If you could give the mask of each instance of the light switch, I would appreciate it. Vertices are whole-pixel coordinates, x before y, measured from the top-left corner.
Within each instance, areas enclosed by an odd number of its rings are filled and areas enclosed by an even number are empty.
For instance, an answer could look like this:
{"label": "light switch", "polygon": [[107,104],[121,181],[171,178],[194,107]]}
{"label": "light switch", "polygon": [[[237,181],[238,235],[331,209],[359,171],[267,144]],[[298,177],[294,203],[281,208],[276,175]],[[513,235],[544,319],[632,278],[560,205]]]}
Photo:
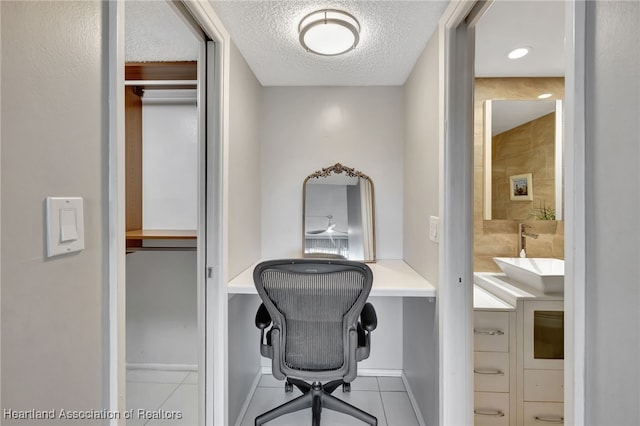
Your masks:
{"label": "light switch", "polygon": [[47,197],[46,204],[47,244],[47,255],[48,257],[80,251],[84,249],[83,201],[82,197]]}
{"label": "light switch", "polygon": [[438,243],[439,241],[439,235],[438,230],[439,218],[434,216],[430,216],[429,225],[429,239],[434,242]]}
{"label": "light switch", "polygon": [[64,243],[67,242],[78,240],[77,225],[76,214],[76,210],[72,208],[66,208],[60,210],[60,242]]}

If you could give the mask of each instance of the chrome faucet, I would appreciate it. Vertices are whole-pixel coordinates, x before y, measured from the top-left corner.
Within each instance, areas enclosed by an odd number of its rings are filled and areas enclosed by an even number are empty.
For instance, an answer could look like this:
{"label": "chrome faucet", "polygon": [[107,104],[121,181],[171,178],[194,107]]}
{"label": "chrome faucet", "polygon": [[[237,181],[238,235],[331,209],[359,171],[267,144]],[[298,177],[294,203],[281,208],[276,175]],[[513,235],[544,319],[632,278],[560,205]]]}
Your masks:
{"label": "chrome faucet", "polygon": [[526,237],[537,239],[539,235],[534,233],[527,232],[527,229],[531,228],[531,226],[520,222],[519,226],[518,251],[518,255],[521,257],[526,257]]}

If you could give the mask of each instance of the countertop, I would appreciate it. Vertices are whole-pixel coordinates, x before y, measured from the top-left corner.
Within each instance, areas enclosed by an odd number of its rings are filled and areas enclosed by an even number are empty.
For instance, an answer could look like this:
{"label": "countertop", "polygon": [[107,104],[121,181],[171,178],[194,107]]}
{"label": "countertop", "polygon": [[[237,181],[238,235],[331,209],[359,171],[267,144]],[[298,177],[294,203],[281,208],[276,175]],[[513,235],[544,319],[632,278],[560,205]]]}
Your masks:
{"label": "countertop", "polygon": [[[419,274],[405,262],[399,259],[382,259],[375,262],[367,264],[372,271],[374,277],[372,290],[369,296],[410,297],[436,297],[436,288],[428,281]],[[228,294],[257,294],[253,281],[253,273],[256,263],[231,280],[228,284]]]}

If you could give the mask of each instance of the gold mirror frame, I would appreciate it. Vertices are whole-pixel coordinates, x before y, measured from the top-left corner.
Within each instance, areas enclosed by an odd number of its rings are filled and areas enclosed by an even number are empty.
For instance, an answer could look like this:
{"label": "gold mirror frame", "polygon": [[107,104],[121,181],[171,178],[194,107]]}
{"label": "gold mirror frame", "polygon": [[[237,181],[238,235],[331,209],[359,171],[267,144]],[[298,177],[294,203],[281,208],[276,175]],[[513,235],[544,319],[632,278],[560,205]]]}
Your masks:
{"label": "gold mirror frame", "polygon": [[[311,174],[304,179],[303,186],[302,251],[304,257],[325,257],[342,258],[367,262],[375,262],[376,257],[374,203],[374,187],[373,182],[366,174],[337,162],[336,164],[322,169]],[[348,178],[356,178],[360,187],[359,196],[361,234],[345,232],[339,232],[346,234],[349,244],[350,255],[345,256],[338,253],[308,252],[307,241],[313,239],[309,237],[309,232],[306,228],[307,224],[307,186],[310,180],[329,178],[337,175],[343,175]],[[327,231],[321,232],[315,230],[314,234],[320,234],[332,230],[337,224],[332,224],[333,214],[316,216],[327,220]],[[352,240],[362,245],[362,256],[353,253]],[[328,239],[334,242],[333,238],[329,235]],[[348,206],[344,206],[346,211]]]}

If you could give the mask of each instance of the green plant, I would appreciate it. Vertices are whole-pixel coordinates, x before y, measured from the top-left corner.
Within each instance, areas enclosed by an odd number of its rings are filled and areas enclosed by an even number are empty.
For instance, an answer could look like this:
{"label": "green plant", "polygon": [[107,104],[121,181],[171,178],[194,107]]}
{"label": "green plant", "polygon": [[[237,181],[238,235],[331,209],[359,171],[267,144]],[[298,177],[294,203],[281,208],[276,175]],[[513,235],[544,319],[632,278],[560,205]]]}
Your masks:
{"label": "green plant", "polygon": [[556,216],[555,209],[551,207],[546,206],[545,202],[541,202],[540,207],[534,208],[532,214],[531,212],[530,217],[534,217],[538,220],[556,220]]}

